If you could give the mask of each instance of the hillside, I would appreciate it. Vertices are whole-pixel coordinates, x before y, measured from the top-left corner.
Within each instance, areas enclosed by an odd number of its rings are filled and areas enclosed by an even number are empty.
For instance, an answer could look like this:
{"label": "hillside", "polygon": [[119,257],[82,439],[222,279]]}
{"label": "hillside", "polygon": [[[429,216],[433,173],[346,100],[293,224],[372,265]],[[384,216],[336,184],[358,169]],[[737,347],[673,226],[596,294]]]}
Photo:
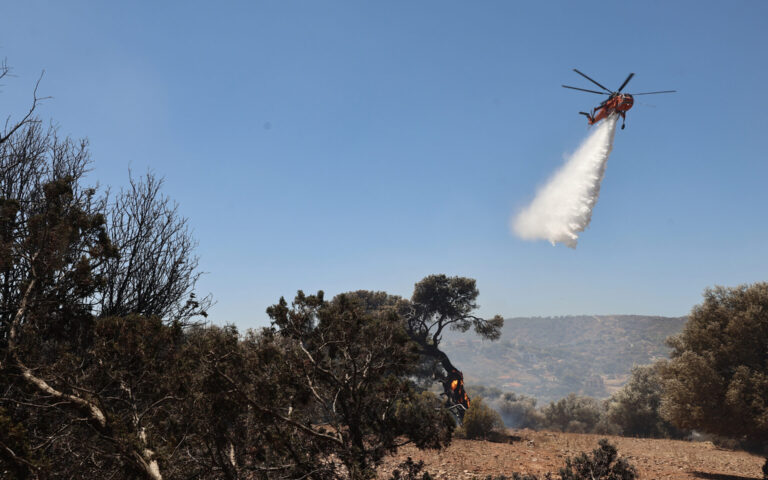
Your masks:
{"label": "hillside", "polygon": [[552,432],[536,432],[529,430],[510,431],[521,439],[511,444],[504,444],[466,440],[454,440],[449,447],[441,451],[421,451],[411,445],[401,448],[395,456],[387,458],[379,471],[379,479],[388,478],[394,468],[408,457],[425,462],[425,469],[432,474],[436,480],[459,480],[484,479],[489,475],[510,475],[514,471],[542,476],[547,472],[557,473],[567,457],[573,457],[583,451],[588,453],[597,447],[598,439],[606,437],[618,450],[619,456],[625,458],[636,468],[639,479],[653,480],[658,479],[685,480],[701,479],[718,480],[757,480],[762,478],[761,469],[764,458],[744,452],[722,449],[709,442],[694,442],[658,439],[645,439]]}
{"label": "hillside", "polygon": [[463,370],[467,385],[480,384],[537,397],[540,404],[561,398],[572,392],[604,398],[624,384],[633,365],[647,364],[667,356],[670,350],[665,344],[665,338],[681,331],[686,319],[682,317],[659,317],[628,315],[580,316],[517,318],[506,319],[501,339],[494,342],[480,340],[472,331],[464,333],[448,332],[443,340],[444,349],[456,366]]}

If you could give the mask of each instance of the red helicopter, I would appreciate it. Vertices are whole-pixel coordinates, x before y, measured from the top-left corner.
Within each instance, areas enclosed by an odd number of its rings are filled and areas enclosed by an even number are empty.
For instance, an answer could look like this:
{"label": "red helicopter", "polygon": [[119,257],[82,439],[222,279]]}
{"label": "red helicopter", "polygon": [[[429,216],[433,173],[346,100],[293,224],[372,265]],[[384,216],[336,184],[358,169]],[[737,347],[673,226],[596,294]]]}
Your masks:
{"label": "red helicopter", "polygon": [[[587,117],[589,125],[592,125],[614,113],[618,113],[622,119],[622,124],[621,129],[625,129],[625,118],[626,112],[634,105],[633,95],[642,95],[668,93],[673,93],[677,90],[658,91],[632,94],[626,93],[621,93],[623,89],[635,74],[631,72],[617,91],[611,91],[599,83],[577,69],[574,69],[575,72],[584,77],[607,92],[609,98],[593,109],[592,114],[585,112],[578,112]],[[605,95],[606,93],[598,91],[562,85],[565,88]]]}

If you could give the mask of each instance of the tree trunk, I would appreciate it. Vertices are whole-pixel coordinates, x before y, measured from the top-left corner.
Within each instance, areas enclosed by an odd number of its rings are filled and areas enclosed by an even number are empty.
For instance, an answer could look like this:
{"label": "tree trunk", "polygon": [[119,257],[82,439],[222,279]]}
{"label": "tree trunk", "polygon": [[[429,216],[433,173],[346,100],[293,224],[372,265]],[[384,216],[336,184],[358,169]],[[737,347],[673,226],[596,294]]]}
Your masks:
{"label": "tree trunk", "polygon": [[[459,423],[463,422],[464,412],[469,406],[469,398],[464,389],[463,373],[454,366],[447,355],[436,346],[432,344],[421,341],[417,338],[413,338],[422,348],[422,353],[427,356],[437,359],[446,372],[446,376],[440,380],[443,387],[445,396],[449,401],[449,406],[460,404],[463,408],[460,408],[453,413],[458,416]],[[453,382],[457,382],[457,385],[453,386]]]}

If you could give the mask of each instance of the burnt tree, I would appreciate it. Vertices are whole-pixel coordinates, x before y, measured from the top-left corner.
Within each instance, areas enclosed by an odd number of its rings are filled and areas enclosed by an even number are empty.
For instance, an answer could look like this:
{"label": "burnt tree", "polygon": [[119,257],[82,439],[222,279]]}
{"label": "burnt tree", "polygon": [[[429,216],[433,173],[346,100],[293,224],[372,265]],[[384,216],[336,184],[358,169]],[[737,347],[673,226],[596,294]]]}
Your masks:
{"label": "burnt tree", "polygon": [[198,259],[194,252],[197,245],[188,226],[188,220],[179,214],[178,206],[162,193],[163,180],[148,172],[143,178],[137,180],[131,176],[128,188],[121,190],[106,207],[106,213],[109,237],[115,247],[116,255],[107,260],[102,267],[104,285],[98,298],[99,313],[102,317],[138,314],[186,324],[193,322],[196,317],[206,317],[211,303],[211,296],[198,297],[195,292],[195,286],[202,273],[198,271]]}
{"label": "burnt tree", "polygon": [[[39,123],[39,119],[35,117],[34,113],[40,101],[41,101],[48,97],[38,97],[37,93],[42,76],[42,73],[34,87],[32,103],[28,111],[20,120],[12,121],[10,117],[6,120],[3,130],[0,133],[0,144],[2,144],[9,140],[18,130],[25,126],[30,124]],[[0,65],[0,79],[2,79],[10,74],[11,70],[4,59]]]}
{"label": "burnt tree", "polygon": [[490,319],[483,319],[471,313],[478,308],[476,300],[479,293],[474,279],[463,277],[449,277],[443,274],[428,276],[416,284],[411,300],[402,302],[399,309],[404,320],[408,334],[420,347],[422,355],[430,362],[429,369],[432,376],[441,383],[446,397],[460,420],[471,402],[464,389],[463,374],[451,361],[446,353],[440,349],[440,343],[446,330],[465,332],[471,328],[484,339],[496,340],[500,337],[504,319],[499,314]]}
{"label": "burnt tree", "polygon": [[[20,478],[59,476],[111,477],[121,472],[128,478],[162,478],[162,468],[169,466],[168,425],[179,422],[172,413],[189,393],[183,380],[186,369],[176,368],[183,341],[179,328],[192,315],[203,312],[206,304],[189,297],[197,275],[192,242],[184,222],[165,198],[158,194],[159,183],[149,175],[145,181],[131,183],[134,189],[121,193],[108,211],[109,201],[84,182],[91,163],[86,142],[59,137],[55,128],[44,128],[38,118],[28,115],[4,130],[0,144],[0,423],[8,428],[0,428],[0,471],[13,471]],[[121,258],[135,252],[133,265],[143,265],[143,269],[121,269]],[[104,302],[114,291],[123,291],[123,301]],[[118,220],[113,209],[124,205],[127,213]],[[122,251],[110,240],[112,231]]]}
{"label": "burnt tree", "polygon": [[[39,122],[27,122],[0,145],[0,300],[0,365],[2,390],[0,405],[13,421],[25,424],[30,451],[45,452],[51,458],[58,458],[69,447],[85,447],[90,439],[90,454],[99,453],[99,468],[115,459],[117,463],[147,478],[160,478],[154,454],[143,441],[140,430],[127,436],[86,379],[89,367],[88,352],[92,350],[96,325],[92,311],[94,298],[104,281],[99,269],[115,252],[107,234],[102,202],[92,188],[84,186],[82,180],[89,163],[86,143],[60,139],[54,130],[43,130]],[[19,466],[24,465],[29,476],[45,476],[42,465],[4,449],[2,461]],[[69,459],[72,471],[88,471],[87,466],[74,464],[76,457],[63,457]]]}

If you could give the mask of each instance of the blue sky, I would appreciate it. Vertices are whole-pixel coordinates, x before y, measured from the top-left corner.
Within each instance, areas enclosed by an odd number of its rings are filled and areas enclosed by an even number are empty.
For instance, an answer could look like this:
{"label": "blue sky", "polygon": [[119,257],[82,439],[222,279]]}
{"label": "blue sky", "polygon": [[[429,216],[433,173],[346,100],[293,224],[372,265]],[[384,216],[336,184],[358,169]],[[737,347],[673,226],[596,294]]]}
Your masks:
{"label": "blue sky", "polygon": [[[40,93],[53,96],[38,112],[68,135],[89,138],[95,166],[91,179],[117,188],[127,182],[129,168],[139,174],[149,169],[166,178],[166,192],[179,203],[195,231],[205,277],[200,287],[217,298],[211,319],[249,327],[266,324],[265,307],[300,290],[333,293],[367,288],[409,296],[416,281],[431,273],[468,276],[479,281],[481,314],[510,316],[621,313],[683,315],[700,300],[704,287],[766,280],[768,249],[766,136],[768,13],[767,2],[653,2],[276,1],[240,2],[4,2],[0,19],[0,57],[6,57],[16,76],[5,81],[0,94],[3,115],[25,112],[36,77],[45,69]],[[616,141],[590,227],[582,235],[577,249],[520,241],[509,232],[509,221],[589,132],[578,112],[592,107],[601,97],[560,88],[562,83],[589,88],[571,69],[577,67],[613,89],[634,71],[628,92],[677,89],[678,94],[639,97]]]}

